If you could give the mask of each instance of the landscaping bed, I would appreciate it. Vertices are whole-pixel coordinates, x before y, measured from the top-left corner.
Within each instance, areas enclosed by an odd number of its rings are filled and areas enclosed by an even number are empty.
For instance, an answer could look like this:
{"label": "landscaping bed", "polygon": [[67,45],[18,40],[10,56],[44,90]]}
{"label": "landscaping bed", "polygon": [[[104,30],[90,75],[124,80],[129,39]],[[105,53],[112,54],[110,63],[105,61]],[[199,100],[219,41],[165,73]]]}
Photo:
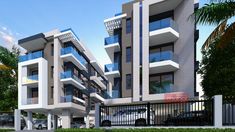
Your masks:
{"label": "landscaping bed", "polygon": [[199,129],[195,128],[180,128],[176,129],[170,128],[169,129],[165,128],[141,128],[137,129],[139,128],[135,129],[57,129],[56,132],[235,132],[235,129],[209,129],[197,128]]}

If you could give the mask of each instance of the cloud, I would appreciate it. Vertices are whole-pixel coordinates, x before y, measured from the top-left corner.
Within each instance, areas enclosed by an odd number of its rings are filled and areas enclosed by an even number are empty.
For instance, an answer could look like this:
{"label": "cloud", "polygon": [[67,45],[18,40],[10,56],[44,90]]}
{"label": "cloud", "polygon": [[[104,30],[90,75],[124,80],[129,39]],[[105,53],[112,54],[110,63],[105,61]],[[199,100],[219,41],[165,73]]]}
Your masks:
{"label": "cloud", "polygon": [[17,46],[17,36],[19,36],[19,32],[18,34],[11,31],[8,27],[0,25],[0,45],[5,47],[9,49],[12,49],[13,46]]}

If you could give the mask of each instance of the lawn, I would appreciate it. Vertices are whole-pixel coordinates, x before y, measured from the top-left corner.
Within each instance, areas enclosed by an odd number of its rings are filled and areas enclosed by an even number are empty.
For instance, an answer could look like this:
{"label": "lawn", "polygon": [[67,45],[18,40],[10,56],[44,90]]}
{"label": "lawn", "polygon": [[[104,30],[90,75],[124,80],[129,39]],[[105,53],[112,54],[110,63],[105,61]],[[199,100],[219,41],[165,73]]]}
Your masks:
{"label": "lawn", "polygon": [[192,129],[194,128],[189,129],[185,128],[186,129],[182,128],[176,129],[171,128],[167,129],[166,128],[162,129],[154,128],[145,128],[141,129],[57,129],[56,132],[235,132],[235,129],[201,129],[203,128],[199,129]]}

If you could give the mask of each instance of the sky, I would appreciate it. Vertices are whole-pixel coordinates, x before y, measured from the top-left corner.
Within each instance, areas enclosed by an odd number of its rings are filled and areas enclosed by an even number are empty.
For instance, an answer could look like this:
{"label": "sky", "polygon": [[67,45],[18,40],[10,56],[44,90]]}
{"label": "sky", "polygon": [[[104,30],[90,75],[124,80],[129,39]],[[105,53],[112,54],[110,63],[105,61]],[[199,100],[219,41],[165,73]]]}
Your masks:
{"label": "sky", "polygon": [[[18,40],[35,34],[49,31],[55,29],[64,30],[62,29],[72,28],[79,38],[89,49],[97,59],[101,66],[110,62],[109,58],[104,49],[104,38],[108,36],[108,34],[103,23],[104,19],[110,18],[115,14],[121,12],[122,4],[132,0],[23,0],[1,0],[0,3],[1,6],[0,11],[0,45],[8,48],[12,47],[13,44],[17,44]],[[197,45],[197,59],[200,60],[201,56],[200,50],[201,46],[209,35],[213,30],[215,26],[203,26],[199,25],[200,33],[199,39]],[[200,6],[204,5],[209,0],[200,0]]]}

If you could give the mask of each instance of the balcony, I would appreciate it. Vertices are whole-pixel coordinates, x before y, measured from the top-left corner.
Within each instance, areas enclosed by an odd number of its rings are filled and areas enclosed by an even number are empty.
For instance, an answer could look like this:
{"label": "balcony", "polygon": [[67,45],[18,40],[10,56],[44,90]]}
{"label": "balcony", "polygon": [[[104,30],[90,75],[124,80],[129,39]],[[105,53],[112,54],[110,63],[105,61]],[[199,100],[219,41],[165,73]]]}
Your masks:
{"label": "balcony", "polygon": [[116,52],[120,51],[120,42],[119,44],[120,40],[120,36],[119,35],[116,35],[112,36],[105,38],[104,42],[105,40],[105,45],[104,47],[107,53],[111,60],[113,60],[113,54]]}
{"label": "balcony", "polygon": [[91,88],[91,90],[90,97],[93,98],[94,101],[99,102],[104,102],[105,99],[109,99],[112,97],[106,92],[108,91],[98,91],[97,89],[93,88]]}
{"label": "balcony", "polygon": [[177,61],[177,56],[171,51],[163,51],[165,52],[151,53],[150,53],[149,57],[150,69],[149,73],[153,74],[155,73],[159,73],[170,72],[175,71],[179,69],[179,65]]}
{"label": "balcony", "polygon": [[63,103],[73,103],[78,104],[84,106],[85,106],[85,101],[83,99],[76,97],[72,95],[67,95],[65,96],[61,96],[60,98],[60,102]]}
{"label": "balcony", "polygon": [[106,85],[102,82],[101,77],[93,76],[91,76],[90,79],[91,80],[93,81],[103,89],[106,89]]}
{"label": "balcony", "polygon": [[75,65],[79,67],[79,69],[84,70],[86,70],[86,67],[87,63],[85,59],[72,47],[67,47],[62,49],[61,50],[61,58],[66,62],[71,62],[75,64]]}
{"label": "balcony", "polygon": [[112,90],[112,99],[119,98],[120,98],[120,91],[118,90]]}
{"label": "balcony", "polygon": [[119,13],[115,14],[115,16],[111,18],[109,18],[105,20],[104,19],[104,24],[106,28],[106,29],[110,36],[114,35],[114,30],[120,28],[121,28],[122,24],[122,19],[126,17],[128,15],[126,14]]}
{"label": "balcony", "polygon": [[150,39],[149,46],[152,46],[161,44],[165,43],[174,42],[179,38],[179,32],[178,27],[174,20],[171,19],[173,18],[166,18],[164,19],[152,22],[149,25],[149,31]]}
{"label": "balcony", "polygon": [[119,64],[117,63],[112,63],[114,64],[109,64],[105,65],[105,74],[108,78],[111,77],[111,78],[116,77],[120,77],[119,66]]}
{"label": "balcony", "polygon": [[31,76],[23,77],[22,80],[22,84],[25,85],[33,85],[38,83],[38,75],[29,75]]}
{"label": "balcony", "polygon": [[75,75],[74,74],[72,71],[64,71],[66,72],[62,72],[60,75],[61,81],[62,82],[65,84],[71,84],[82,90],[86,89],[84,85],[82,84],[84,84],[81,78],[80,78]]}
{"label": "balcony", "polygon": [[43,51],[37,51],[37,52],[26,54],[28,55],[19,56],[19,62],[23,62],[35,59],[43,57]]}
{"label": "balcony", "polygon": [[27,98],[27,100],[24,104],[23,102],[23,105],[29,105],[38,104],[38,97],[33,97],[35,98]]}

